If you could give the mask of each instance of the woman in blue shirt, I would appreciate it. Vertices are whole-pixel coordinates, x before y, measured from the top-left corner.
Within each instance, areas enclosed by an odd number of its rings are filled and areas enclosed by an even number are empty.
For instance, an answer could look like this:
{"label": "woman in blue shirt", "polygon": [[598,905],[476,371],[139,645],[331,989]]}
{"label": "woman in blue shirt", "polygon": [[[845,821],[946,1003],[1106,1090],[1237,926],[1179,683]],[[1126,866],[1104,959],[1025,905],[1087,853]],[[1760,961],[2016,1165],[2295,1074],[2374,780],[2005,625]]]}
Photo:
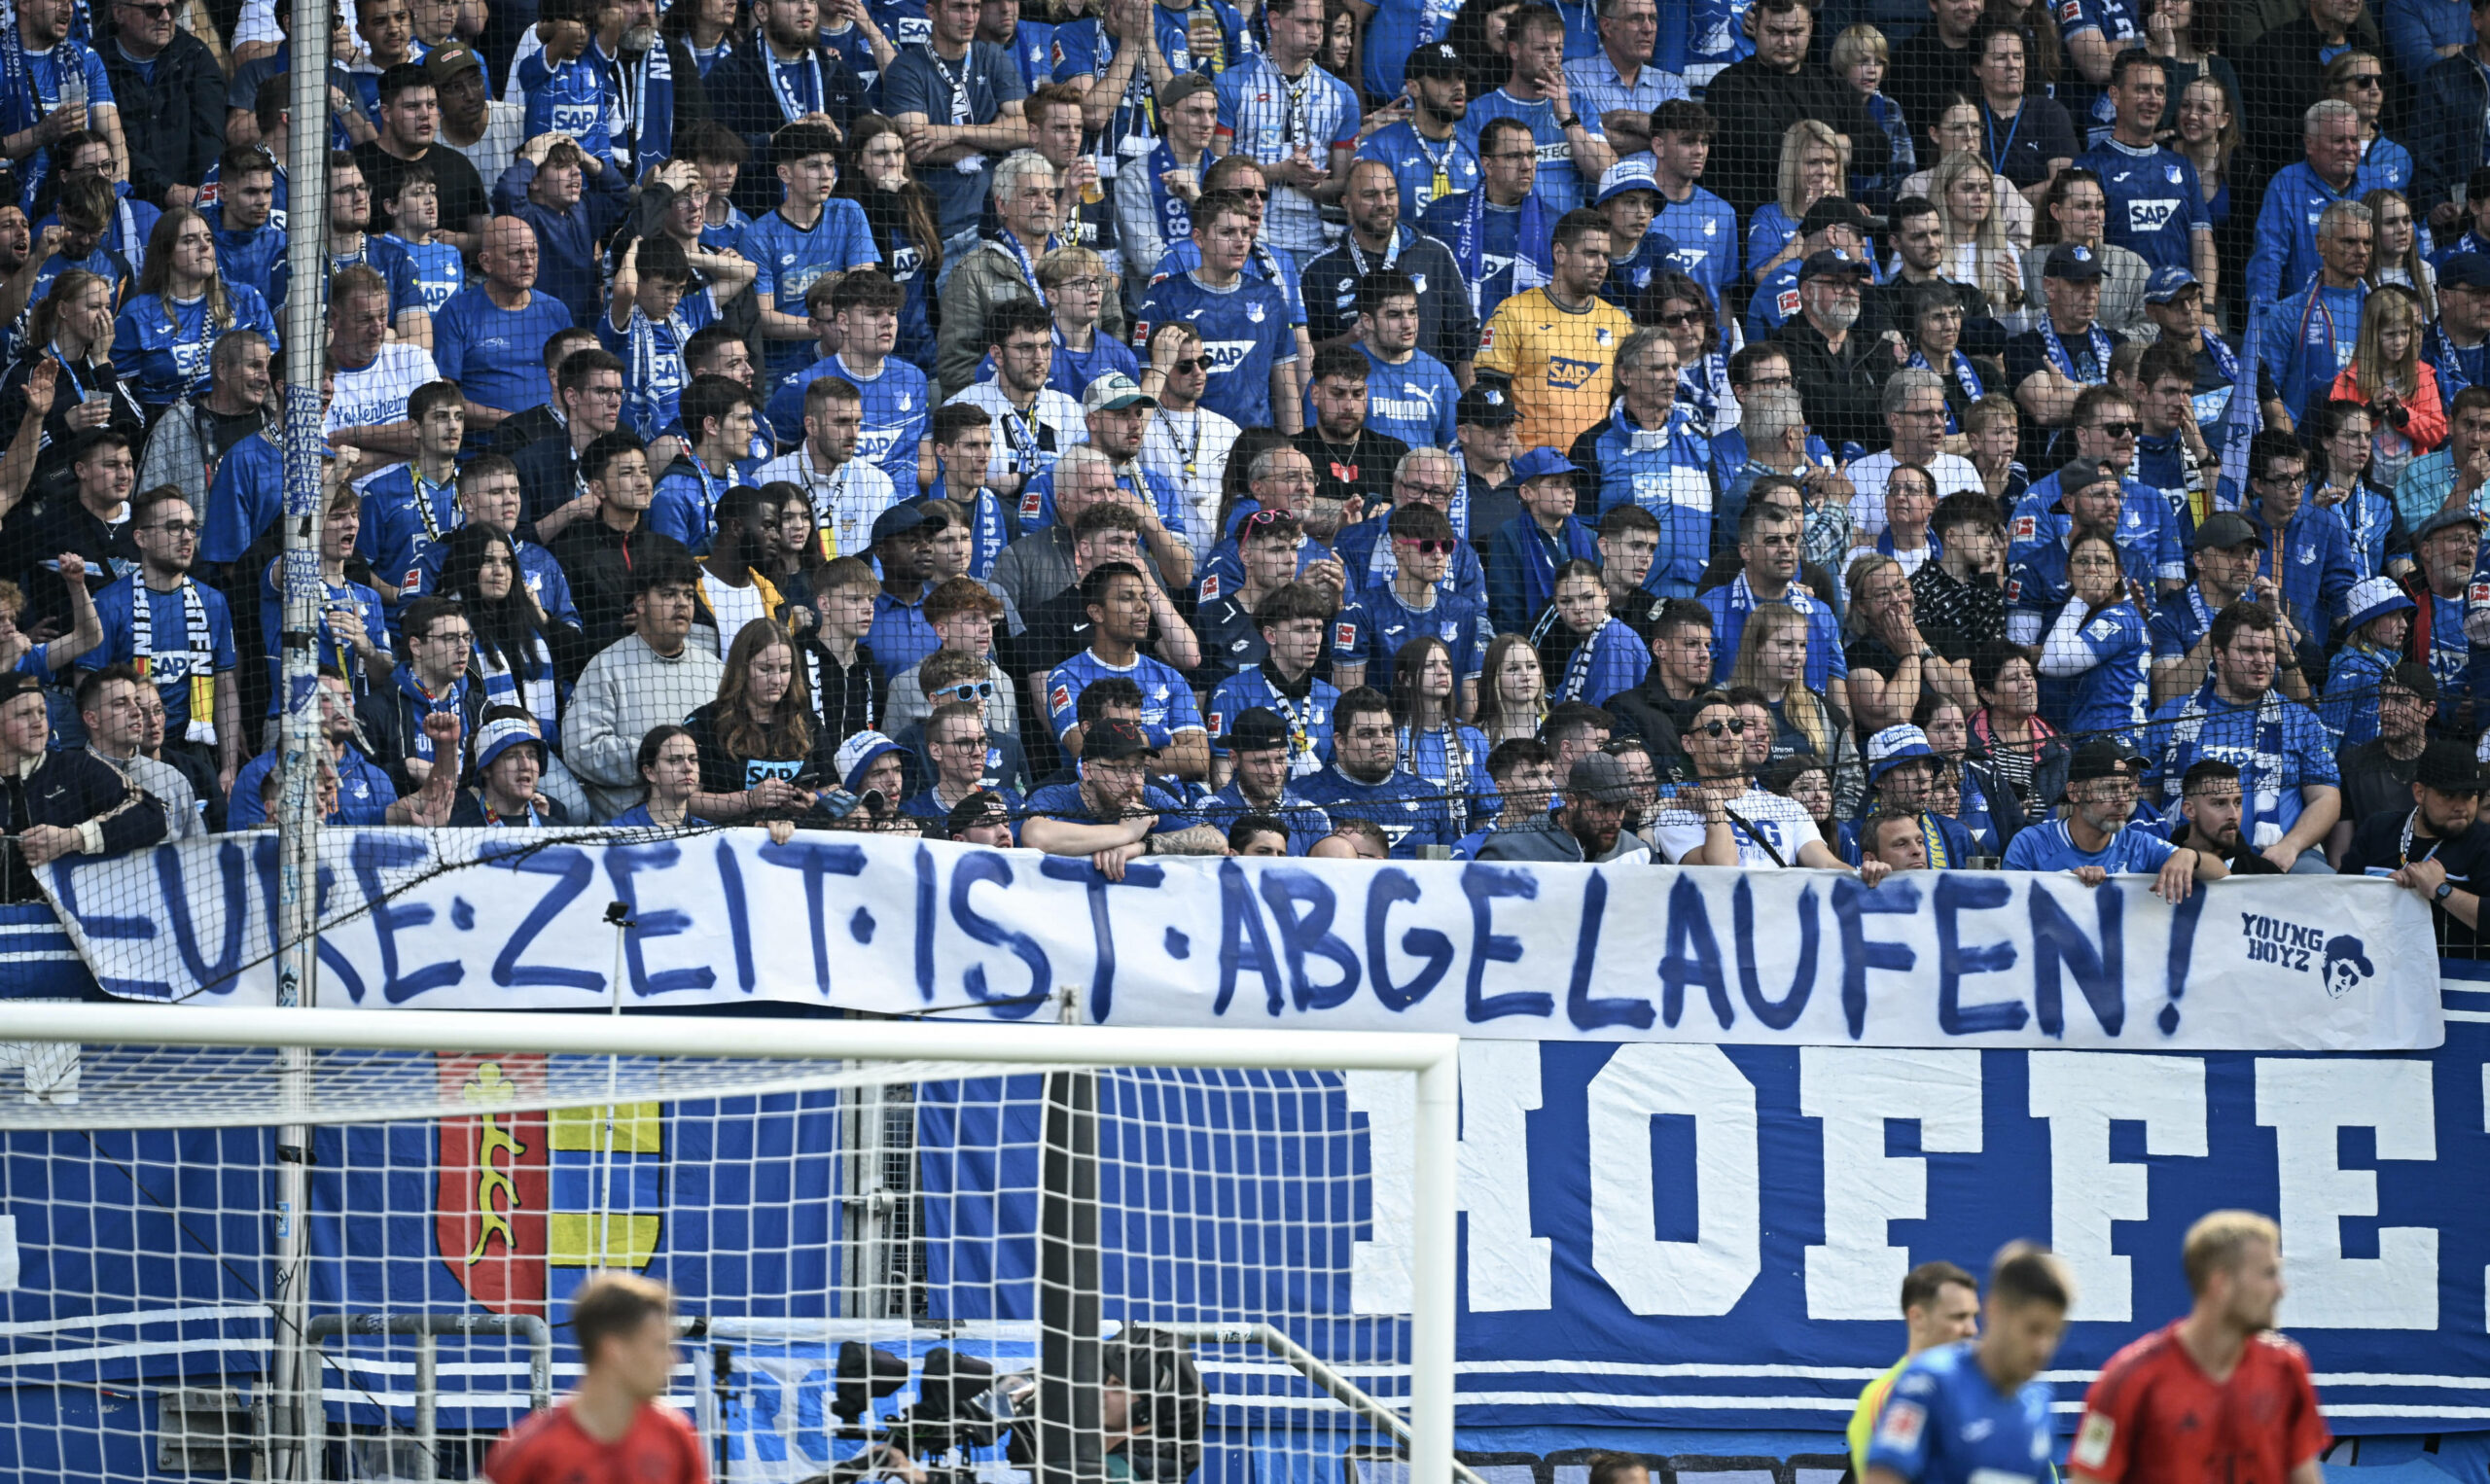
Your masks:
{"label": "woman in blue shirt", "polygon": [[150,238],[146,261],[136,291],[118,316],[113,351],[115,368],[143,403],[156,407],[208,392],[210,351],[218,336],[235,328],[256,330],[279,349],[278,333],[265,299],[251,286],[224,281],[218,270],[213,231],[204,218],[192,207],[175,207],[164,211]]}
{"label": "woman in blue shirt", "polygon": [[894,356],[918,365],[930,364],[935,345],[928,305],[931,286],[942,265],[942,239],[938,228],[938,210],[928,188],[911,177],[905,140],[896,124],[878,116],[868,116],[853,126],[849,167],[842,173],[837,193],[862,206],[876,249],[890,275],[905,291]]}
{"label": "woman in blue shirt", "polygon": [[1776,197],[1756,210],[1748,231],[1746,249],[1749,271],[1759,280],[1798,252],[1799,230],[1809,208],[1821,197],[1840,194],[1844,187],[1840,138],[1829,125],[1817,120],[1801,120],[1786,130],[1781,151]]}
{"label": "woman in blue shirt", "polygon": [[1485,768],[1489,746],[1483,730],[1461,721],[1456,712],[1456,674],[1449,648],[1440,637],[1428,635],[1409,641],[1394,658],[1394,707],[1400,766],[1441,792],[1457,833],[1468,834],[1473,820],[1487,821],[1501,812],[1501,798]]}
{"label": "woman in blue shirt", "polygon": [[2058,719],[2069,733],[2110,732],[2132,742],[2148,714],[2150,692],[2145,671],[2149,649],[2146,620],[2127,585],[2116,544],[2104,535],[2090,534],[2076,539],[2067,558],[2072,594],[2042,645],[2038,672],[2045,684],[2044,716],[2063,705]]}
{"label": "woman in blue shirt", "polygon": [[698,746],[692,732],[685,725],[668,724],[652,728],[644,736],[636,757],[636,768],[643,782],[644,801],[610,821],[615,827],[684,829],[707,827],[711,822],[692,816],[689,803],[700,781]]}

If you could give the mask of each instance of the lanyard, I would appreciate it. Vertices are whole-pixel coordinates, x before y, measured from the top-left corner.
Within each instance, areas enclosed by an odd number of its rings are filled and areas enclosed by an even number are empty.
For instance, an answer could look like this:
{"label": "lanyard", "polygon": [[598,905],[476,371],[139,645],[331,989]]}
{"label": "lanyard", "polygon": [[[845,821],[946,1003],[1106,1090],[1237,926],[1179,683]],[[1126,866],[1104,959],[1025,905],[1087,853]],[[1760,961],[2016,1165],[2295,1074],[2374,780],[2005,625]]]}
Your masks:
{"label": "lanyard", "polygon": [[951,119],[953,126],[966,125],[972,121],[969,88],[974,42],[971,53],[962,59],[960,70],[956,75],[929,43],[923,53],[952,92]]}
{"label": "lanyard", "polygon": [[1994,116],[1984,99],[1980,106],[1984,130],[1988,143],[1990,165],[1994,173],[2004,175],[2004,161],[2011,151],[2020,126],[2022,105],[2018,104],[2014,119],[2002,147],[1997,144],[1994,127]]}
{"label": "lanyard", "polygon": [[[2417,806],[2409,814],[2401,830],[2399,850],[2399,866],[2407,866],[2414,863],[2411,854],[2417,824],[2422,816]],[[2434,838],[2429,849],[2420,859],[2426,861],[2433,859],[2444,842],[2442,838]]]}
{"label": "lanyard", "polygon": [[[1399,228],[1396,226],[1379,266],[1388,270],[1395,266],[1403,245]],[[1360,277],[1375,269],[1369,267],[1366,254],[1352,235],[1345,240]]]}
{"label": "lanyard", "polygon": [[1426,139],[1412,127],[1411,138],[1421,156],[1431,167],[1432,173],[1428,198],[1418,203],[1421,208],[1434,200],[1452,194],[1454,190],[1449,168],[1451,157],[1458,143],[1458,136],[1444,141],[1440,155],[1429,153]]}
{"label": "lanyard", "polygon": [[1006,435],[1013,442],[1015,454],[1016,471],[1024,476],[1036,473],[1041,452],[1038,437],[1034,402],[1028,412],[1022,413],[1006,402],[1001,406],[1001,415]]}
{"label": "lanyard", "polygon": [[1282,141],[1283,146],[1311,141],[1310,93],[1316,71],[1315,67],[1309,62],[1301,79],[1293,84],[1273,66],[1272,71],[1278,77],[1285,95]]}

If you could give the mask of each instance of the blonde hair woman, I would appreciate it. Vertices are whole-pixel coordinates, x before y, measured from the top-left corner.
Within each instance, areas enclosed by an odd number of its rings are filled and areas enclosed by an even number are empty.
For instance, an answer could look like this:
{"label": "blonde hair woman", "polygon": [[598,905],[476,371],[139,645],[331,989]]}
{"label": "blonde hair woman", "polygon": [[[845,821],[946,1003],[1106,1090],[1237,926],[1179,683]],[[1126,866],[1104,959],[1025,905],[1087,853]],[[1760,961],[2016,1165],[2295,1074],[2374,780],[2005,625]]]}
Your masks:
{"label": "blonde hair woman", "polygon": [[1843,795],[1843,775],[1858,773],[1858,761],[1847,718],[1806,686],[1810,620],[1797,611],[1781,604],[1759,605],[1747,618],[1730,674],[1731,688],[1752,688],[1766,697],[1775,724],[1773,758],[1810,752],[1834,776],[1836,796]]}
{"label": "blonde hair woman", "polygon": [[2409,289],[2391,284],[2371,291],[2364,304],[2357,345],[2351,365],[2338,374],[2330,394],[2333,400],[2357,402],[2369,407],[2373,421],[2371,478],[2391,490],[2411,459],[2434,450],[2444,441],[2448,430],[2434,368],[2419,359],[2421,320],[2417,296]]}
{"label": "blonde hair woman", "polygon": [[1758,279],[1799,253],[1799,228],[1809,207],[1825,196],[1842,194],[1847,177],[1849,153],[1843,139],[1829,125],[1817,120],[1802,120],[1786,129],[1781,150],[1776,198],[1756,210],[1748,232],[1747,257],[1751,272]]}
{"label": "blonde hair woman", "polygon": [[2020,263],[2005,229],[2000,194],[2017,194],[2010,189],[2001,193],[1996,174],[1976,152],[1954,152],[1940,160],[1932,176],[1931,198],[1937,206],[1945,242],[1944,273],[1955,281],[1975,286],[2001,310],[2017,310],[2025,303]]}
{"label": "blonde hair woman", "polygon": [[[1936,161],[1957,152],[1978,155],[1983,148],[1984,128],[1979,106],[1970,94],[1948,93],[1927,130],[1928,146],[1919,152],[1920,159]],[[2018,252],[2034,245],[2037,212],[2003,175],[1993,175],[1993,189],[2001,203],[2008,236]],[[1897,200],[1918,196],[1936,200],[1933,164],[1905,178],[1899,189]]]}

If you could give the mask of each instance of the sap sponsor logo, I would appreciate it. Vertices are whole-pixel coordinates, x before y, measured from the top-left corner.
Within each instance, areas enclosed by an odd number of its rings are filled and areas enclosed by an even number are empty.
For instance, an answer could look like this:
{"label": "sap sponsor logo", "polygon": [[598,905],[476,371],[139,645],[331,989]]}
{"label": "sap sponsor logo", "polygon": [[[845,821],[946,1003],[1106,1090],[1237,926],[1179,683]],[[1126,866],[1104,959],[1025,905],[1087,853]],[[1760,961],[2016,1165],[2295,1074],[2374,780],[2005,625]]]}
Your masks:
{"label": "sap sponsor logo", "polygon": [[2136,233],[2152,233],[2164,230],[2178,214],[2181,204],[2176,198],[2155,198],[2152,199],[2132,199],[2128,202],[2129,230]]}
{"label": "sap sponsor logo", "polygon": [[883,429],[864,429],[858,434],[855,457],[868,463],[880,463],[889,458],[901,436],[901,429],[887,428]]}
{"label": "sap sponsor logo", "polygon": [[1707,514],[1714,509],[1711,482],[1702,470],[1679,466],[1634,474],[1633,494],[1636,504],[1648,510],[1661,506],[1668,506]]}
{"label": "sap sponsor logo", "polygon": [[1238,370],[1255,349],[1255,341],[1213,341],[1205,340],[1202,344],[1202,351],[1208,372],[1212,374],[1225,374]]}
{"label": "sap sponsor logo", "polygon": [[1581,390],[1606,371],[1606,363],[1550,355],[1546,384],[1552,390]]}

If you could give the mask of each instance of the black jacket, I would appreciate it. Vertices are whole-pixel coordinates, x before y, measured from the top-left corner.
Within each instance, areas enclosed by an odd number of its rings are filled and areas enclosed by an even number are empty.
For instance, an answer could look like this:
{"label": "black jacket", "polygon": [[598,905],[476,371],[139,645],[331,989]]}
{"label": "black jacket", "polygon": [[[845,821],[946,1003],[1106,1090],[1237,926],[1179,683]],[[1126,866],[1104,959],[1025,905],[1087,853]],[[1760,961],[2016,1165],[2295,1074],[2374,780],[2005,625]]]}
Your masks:
{"label": "black jacket", "polygon": [[492,452],[514,458],[529,445],[544,438],[563,432],[563,425],[549,403],[523,409],[504,419],[492,432],[490,447]]}
{"label": "black jacket", "polygon": [[[404,798],[418,791],[406,766],[412,740],[422,735],[421,718],[416,709],[417,701],[399,686],[397,673],[377,681],[372,690],[356,701],[355,714],[367,756],[386,772]],[[478,731],[485,706],[484,686],[471,676],[460,705],[462,748]]]}
{"label": "black jacket", "polygon": [[516,534],[526,540],[538,540],[536,522],[582,493],[577,456],[566,430],[534,441],[512,457],[522,494],[522,512]]}
{"label": "black jacket", "polygon": [[145,77],[113,41],[98,38],[96,48],[110,79],[128,154],[132,194],[161,207],[168,186],[197,186],[217,160],[225,140],[227,79],[209,48],[184,30],[177,29]]}
{"label": "black jacket", "polygon": [[[110,765],[84,749],[49,752],[24,774],[0,774],[0,835],[18,836],[38,824],[74,829],[93,821],[100,826],[104,852],[116,854],[157,843],[164,837],[167,817],[161,804]],[[0,856],[0,901],[21,901],[38,899],[31,873],[14,848]]]}
{"label": "black jacket", "polygon": [[[757,161],[770,160],[770,137],[787,122],[768,78],[769,63],[766,39],[758,35],[718,61],[704,82],[712,119],[743,137]],[[824,110],[843,132],[867,108],[864,88],[835,53],[815,48],[821,68]],[[747,168],[738,178],[734,203],[749,215],[758,216],[775,206],[782,192],[773,171]]]}
{"label": "black jacket", "polygon": [[1744,218],[1776,196],[1783,141],[1788,128],[1804,119],[1821,120],[1851,142],[1851,173],[1872,175],[1884,172],[1892,156],[1889,138],[1868,119],[1849,84],[1810,61],[1794,73],[1777,73],[1751,56],[1723,70],[1710,84],[1705,100],[1710,113],[1725,124],[1717,138],[1703,184],[1728,200]]}
{"label": "black jacket", "polygon": [[1823,336],[1802,315],[1790,321],[1772,336],[1770,342],[1785,349],[1810,426],[1834,447],[1847,441],[1872,447],[1886,442],[1881,411],[1882,387],[1898,365],[1882,340],[1851,331],[1840,353],[1833,352]]}
{"label": "black jacket", "polygon": [[615,531],[597,518],[578,520],[562,530],[548,547],[569,581],[574,605],[581,618],[583,646],[590,655],[620,638],[626,628],[631,576],[633,568],[670,552],[688,562],[692,555],[677,540],[650,529],[645,520],[626,535]]}
{"label": "black jacket", "polygon": [[1666,695],[1655,665],[1642,685],[1612,696],[1602,707],[1632,733],[1641,737],[1657,766],[1665,769],[1670,760],[1685,753],[1681,730],[1692,722],[1693,698],[1682,700]]}
{"label": "black jacket", "polygon": [[[1420,324],[1417,346],[1449,366],[1476,360],[1480,327],[1448,246],[1440,240],[1405,226],[1396,230],[1401,241],[1393,265],[1421,284],[1418,301]],[[1337,246],[1307,261],[1302,267],[1301,284],[1311,338],[1319,344],[1349,334],[1355,319],[1357,286],[1366,273],[1380,267],[1385,254],[1369,253],[1346,238]]]}

